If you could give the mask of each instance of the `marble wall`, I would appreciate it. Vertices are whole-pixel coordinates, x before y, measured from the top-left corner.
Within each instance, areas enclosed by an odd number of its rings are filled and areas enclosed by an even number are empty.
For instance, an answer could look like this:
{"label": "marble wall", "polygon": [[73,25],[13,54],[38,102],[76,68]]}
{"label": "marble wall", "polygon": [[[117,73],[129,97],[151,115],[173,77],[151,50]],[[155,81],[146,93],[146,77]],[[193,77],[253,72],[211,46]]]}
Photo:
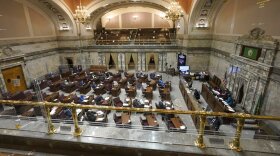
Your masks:
{"label": "marble wall", "polygon": [[200,53],[195,51],[190,51],[192,52],[187,52],[186,59],[186,64],[190,66],[190,71],[194,72],[207,71],[208,69],[209,63],[209,59],[210,53],[206,53],[204,52]]}
{"label": "marble wall", "polygon": [[36,59],[28,58],[30,60],[26,60],[25,63],[25,69],[27,73],[26,77],[25,77],[28,82],[28,83],[37,78],[42,77],[46,74],[51,72],[55,72],[58,71],[58,68],[60,64],[60,60],[59,56],[60,55],[55,52],[48,56],[37,58]]}
{"label": "marble wall", "polygon": [[228,69],[230,65],[230,63],[228,59],[228,56],[226,56],[222,54],[220,54],[214,51],[212,51],[210,56],[209,63],[208,71],[213,75],[215,75],[221,79],[225,78],[224,77],[225,72],[229,70]]}

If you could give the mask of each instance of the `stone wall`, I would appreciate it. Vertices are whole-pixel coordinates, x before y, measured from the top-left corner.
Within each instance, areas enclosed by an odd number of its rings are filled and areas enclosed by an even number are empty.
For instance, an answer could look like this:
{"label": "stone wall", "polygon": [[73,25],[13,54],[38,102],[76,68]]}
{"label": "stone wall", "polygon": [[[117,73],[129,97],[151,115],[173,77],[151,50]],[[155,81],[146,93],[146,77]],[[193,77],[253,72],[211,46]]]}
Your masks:
{"label": "stone wall", "polygon": [[225,72],[227,72],[229,68],[230,64],[229,60],[229,56],[222,53],[220,53],[217,51],[212,51],[210,56],[209,63],[208,71],[212,74],[210,75],[215,75],[221,79],[225,78],[224,77]]}
{"label": "stone wall", "polygon": [[25,63],[25,69],[27,74],[25,78],[28,83],[35,79],[37,79],[44,76],[48,73],[53,72],[57,72],[59,67],[60,63],[59,55],[55,52],[50,52],[50,53],[39,56],[41,57],[34,58],[34,56],[32,57],[27,57]]}
{"label": "stone wall", "polygon": [[[261,109],[261,114],[266,115],[279,116],[279,106],[278,101],[280,101],[279,95],[280,91],[280,71],[279,73],[280,61],[279,48],[275,42],[269,36],[265,37],[268,41],[254,40],[250,40],[248,35],[243,37],[233,36],[213,35],[212,48],[209,64],[209,71],[214,74],[223,79],[224,74],[228,69],[228,67],[233,65],[240,68],[240,73],[228,74],[227,86],[232,93],[234,98],[238,101],[240,88],[243,84],[243,87],[244,96],[240,106],[245,109],[246,112],[254,114],[256,110],[256,106],[262,94],[263,102]],[[242,45],[245,45],[262,48],[261,57],[256,61],[255,61],[239,56],[240,52],[242,49]],[[270,128],[270,132],[275,131],[276,133],[280,129],[279,122],[269,121],[264,121],[265,126]],[[276,70],[279,72],[274,72]]]}

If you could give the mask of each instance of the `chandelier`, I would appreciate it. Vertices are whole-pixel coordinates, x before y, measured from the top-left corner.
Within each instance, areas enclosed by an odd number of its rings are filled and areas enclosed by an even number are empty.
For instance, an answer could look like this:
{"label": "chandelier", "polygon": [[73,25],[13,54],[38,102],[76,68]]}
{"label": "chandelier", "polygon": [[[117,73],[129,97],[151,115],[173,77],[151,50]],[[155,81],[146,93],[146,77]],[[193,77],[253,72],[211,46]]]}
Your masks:
{"label": "chandelier", "polygon": [[271,1],[269,0],[258,0],[256,4],[260,7],[258,8],[264,8],[265,7],[265,3]]}
{"label": "chandelier", "polygon": [[86,23],[90,16],[84,6],[81,5],[81,0],[80,0],[80,4],[75,11],[74,15],[74,19],[78,22],[83,24]]}
{"label": "chandelier", "polygon": [[175,28],[175,22],[179,20],[182,16],[183,18],[183,12],[180,5],[176,0],[172,0],[170,7],[169,7],[165,17],[170,20],[172,20],[173,24],[173,28]]}

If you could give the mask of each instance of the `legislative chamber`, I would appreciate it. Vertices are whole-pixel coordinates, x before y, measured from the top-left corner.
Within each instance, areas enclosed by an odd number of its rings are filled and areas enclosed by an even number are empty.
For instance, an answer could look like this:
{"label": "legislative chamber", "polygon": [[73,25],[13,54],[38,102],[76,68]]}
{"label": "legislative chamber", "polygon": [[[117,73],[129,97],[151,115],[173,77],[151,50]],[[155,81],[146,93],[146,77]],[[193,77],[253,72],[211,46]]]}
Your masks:
{"label": "legislative chamber", "polygon": [[279,46],[280,32],[280,19],[276,17],[280,7],[280,1],[275,0],[116,0],[0,0],[0,151],[0,156],[17,155],[146,155],[226,155],[279,155],[280,127],[279,105],[280,97],[280,50]]}

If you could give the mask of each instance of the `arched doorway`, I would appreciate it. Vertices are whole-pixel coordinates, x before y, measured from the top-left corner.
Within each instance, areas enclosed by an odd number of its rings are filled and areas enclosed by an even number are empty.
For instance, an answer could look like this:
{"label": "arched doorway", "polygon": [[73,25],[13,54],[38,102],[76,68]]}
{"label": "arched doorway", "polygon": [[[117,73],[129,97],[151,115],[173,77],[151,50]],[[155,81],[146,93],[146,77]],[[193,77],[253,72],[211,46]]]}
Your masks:
{"label": "arched doorway", "polygon": [[242,102],[244,94],[244,85],[243,83],[239,90],[238,94],[237,103],[240,104]]}
{"label": "arched doorway", "polygon": [[116,64],[111,54],[110,55],[109,62],[108,67],[109,65],[109,69],[116,69]]}
{"label": "arched doorway", "polygon": [[69,68],[73,68],[74,64],[73,66],[73,59],[71,58],[66,58],[67,64]]}
{"label": "arched doorway", "polygon": [[150,56],[148,64],[148,70],[155,70],[155,65],[156,67],[155,63],[155,59],[153,54],[151,55]]}
{"label": "arched doorway", "polygon": [[135,62],[132,56],[132,55],[131,53],[128,65],[128,70],[132,70],[135,69]]}

